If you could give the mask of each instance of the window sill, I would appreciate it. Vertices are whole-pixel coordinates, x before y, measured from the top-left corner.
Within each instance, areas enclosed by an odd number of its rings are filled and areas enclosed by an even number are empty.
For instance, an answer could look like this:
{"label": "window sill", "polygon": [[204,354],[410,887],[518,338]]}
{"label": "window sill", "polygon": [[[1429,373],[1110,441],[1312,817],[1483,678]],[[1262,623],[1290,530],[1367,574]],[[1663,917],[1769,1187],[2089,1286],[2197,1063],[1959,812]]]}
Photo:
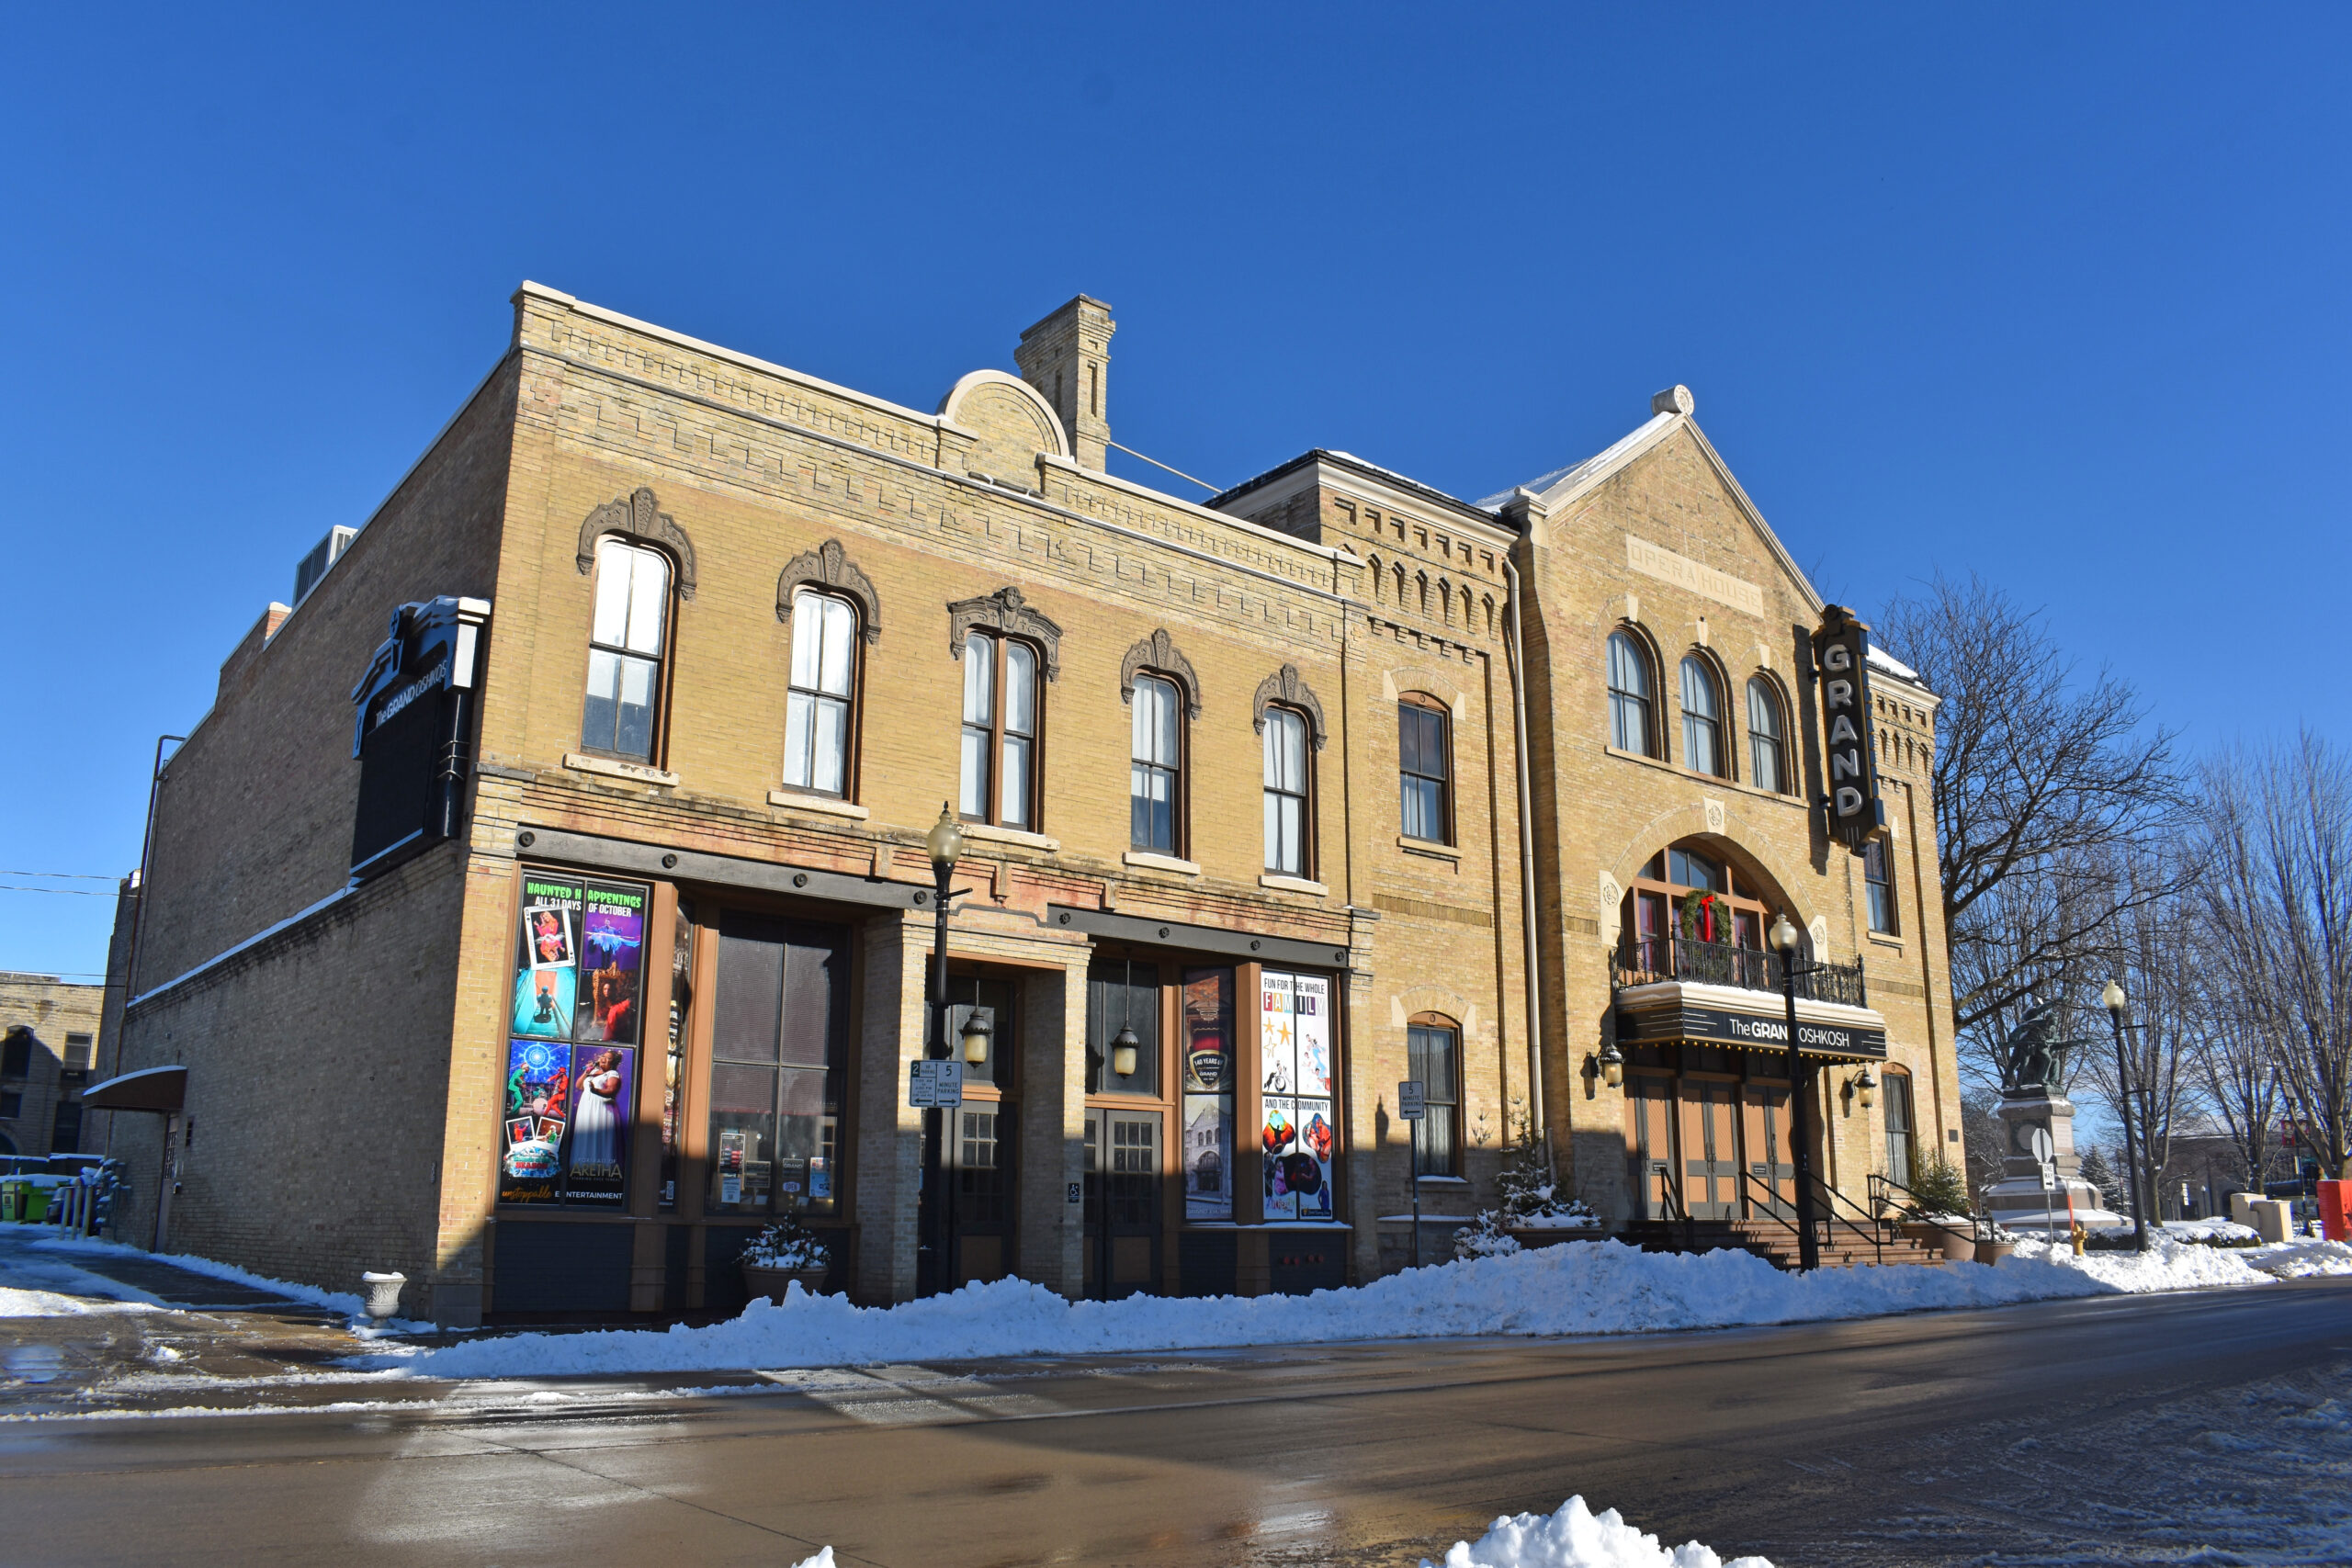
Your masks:
{"label": "window sill", "polygon": [[1201,874],[1201,865],[1189,860],[1150,852],[1130,850],[1123,854],[1123,864],[1136,868],[1161,871],[1197,878]]}
{"label": "window sill", "polygon": [[1740,780],[1694,772],[1679,764],[1642,753],[1633,752],[1604,743],[1602,750],[1607,756],[1636,763],[1706,787],[1728,789],[1757,799],[1801,808],[1804,803],[1798,795],[1764,790]]}
{"label": "window sill", "polygon": [[1465,1187],[1472,1185],[1467,1179],[1455,1176],[1422,1175],[1416,1179],[1421,1185],[1447,1185]]}
{"label": "window sill", "polygon": [[1434,841],[1400,835],[1396,840],[1396,847],[1408,852],[1459,863],[1464,852],[1460,848]]}
{"label": "window sill", "polygon": [[962,822],[957,825],[966,840],[1022,846],[1047,852],[1057,852],[1061,845],[1057,840],[1037,833],[979,823]]}
{"label": "window sill", "polygon": [[860,820],[866,820],[871,815],[866,807],[838,798],[771,789],[767,795],[767,801],[772,806]]}
{"label": "window sill", "polygon": [[1866,932],[1867,939],[1873,943],[1900,952],[1905,945],[1901,936],[1873,931]]}
{"label": "window sill", "polygon": [[1326,897],[1329,893],[1328,886],[1319,882],[1299,877],[1278,874],[1264,874],[1260,876],[1259,885],[1265,888],[1309,895],[1317,897]]}
{"label": "window sill", "polygon": [[680,782],[679,774],[644,765],[581,753],[565,753],[561,764],[568,770],[665,787],[676,787]]}

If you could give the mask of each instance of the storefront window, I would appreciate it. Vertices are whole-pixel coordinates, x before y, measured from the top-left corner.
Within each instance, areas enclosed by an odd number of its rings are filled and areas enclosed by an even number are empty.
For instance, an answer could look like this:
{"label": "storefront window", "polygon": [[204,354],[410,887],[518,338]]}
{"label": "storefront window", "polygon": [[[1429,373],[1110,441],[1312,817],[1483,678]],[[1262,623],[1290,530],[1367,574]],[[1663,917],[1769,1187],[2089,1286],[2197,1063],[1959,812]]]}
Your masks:
{"label": "storefront window", "polygon": [[849,940],[844,929],[729,911],[719,920],[708,1113],[709,1185],[706,1212],[751,1215],[794,1210],[830,1214],[838,1207],[837,1140],[846,1068],[849,998]]}
{"label": "storefront window", "polygon": [[636,1086],[645,927],[650,892],[646,886],[577,878],[568,874],[526,870],[510,1026],[503,1127],[500,1202],[617,1209],[625,1204],[628,1139]]}
{"label": "storefront window", "polygon": [[1267,970],[1261,975],[1261,1146],[1263,1155],[1263,1213],[1267,1220],[1328,1220],[1333,1217],[1332,1168],[1336,1143],[1329,1026],[1330,981],[1321,976]]}
{"label": "storefront window", "polygon": [[[1159,998],[1159,971],[1155,965],[1125,963],[1096,965],[1088,980],[1088,1093],[1092,1094],[1127,1094],[1155,1097],[1158,1093]],[[1115,1071],[1114,1043],[1123,1028],[1132,1030],[1137,1040],[1133,1074],[1122,1075]]]}
{"label": "storefront window", "polygon": [[672,978],[662,1108],[660,1204],[663,1210],[675,1208],[679,1162],[684,1126],[684,1052],[692,1001],[694,924],[691,903],[682,898],[677,905],[672,958]]}
{"label": "storefront window", "polygon": [[1235,971],[1228,967],[1187,969],[1182,974],[1183,1180],[1187,1220],[1233,1220],[1235,1206],[1233,1189]]}

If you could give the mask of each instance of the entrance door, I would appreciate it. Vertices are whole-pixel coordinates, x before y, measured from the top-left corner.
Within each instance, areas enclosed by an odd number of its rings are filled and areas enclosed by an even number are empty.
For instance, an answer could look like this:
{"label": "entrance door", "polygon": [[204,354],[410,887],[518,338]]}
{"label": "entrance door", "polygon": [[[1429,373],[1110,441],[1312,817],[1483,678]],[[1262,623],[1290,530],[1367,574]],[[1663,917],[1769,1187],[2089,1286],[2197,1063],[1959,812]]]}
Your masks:
{"label": "entrance door", "polygon": [[1086,1112],[1086,1169],[1084,1191],[1084,1289],[1089,1298],[1114,1299],[1153,1289],[1159,1274],[1162,1118],[1159,1112],[1097,1109]]}
{"label": "entrance door", "polygon": [[1640,1210],[1644,1219],[1659,1220],[1681,1218],[1673,1158],[1675,1146],[1672,1079],[1636,1074],[1627,1081],[1628,1144]]}
{"label": "entrance door", "polygon": [[1793,1214],[1794,1168],[1784,1142],[1789,1096],[1786,1088],[1752,1084],[1744,1087],[1742,1100],[1747,1168],[1754,1180],[1747,1184],[1743,1197],[1750,1213],[1786,1218]]}
{"label": "entrance door", "polygon": [[1732,1219],[1738,1213],[1738,1170],[1732,1102],[1734,1086],[1730,1083],[1686,1077],[1680,1081],[1680,1126],[1685,1190],[1691,1217],[1698,1219]]}
{"label": "entrance door", "polygon": [[1012,1272],[1015,1211],[1014,1157],[1018,1144],[1017,1111],[1010,1101],[970,1100],[945,1112],[949,1123],[947,1183],[955,1201],[953,1286],[1002,1279]]}

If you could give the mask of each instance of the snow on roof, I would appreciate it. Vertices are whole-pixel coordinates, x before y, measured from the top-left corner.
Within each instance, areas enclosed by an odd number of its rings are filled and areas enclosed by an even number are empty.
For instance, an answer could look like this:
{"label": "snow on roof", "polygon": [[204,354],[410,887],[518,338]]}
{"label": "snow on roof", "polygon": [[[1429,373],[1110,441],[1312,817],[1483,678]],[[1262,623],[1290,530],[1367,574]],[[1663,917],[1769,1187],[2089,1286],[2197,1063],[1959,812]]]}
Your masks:
{"label": "snow on roof", "polygon": [[1873,642],[1868,649],[1868,663],[1871,668],[1883,671],[1896,677],[1919,683],[1920,678],[1917,671],[1897,660]]}
{"label": "snow on roof", "polygon": [[1600,453],[1573,464],[1549,472],[1475,502],[1481,509],[1495,511],[1507,504],[1519,491],[1525,490],[1540,495],[1611,467],[1615,460],[1659,432],[1664,425],[1682,416],[1672,412],[1658,413]]}

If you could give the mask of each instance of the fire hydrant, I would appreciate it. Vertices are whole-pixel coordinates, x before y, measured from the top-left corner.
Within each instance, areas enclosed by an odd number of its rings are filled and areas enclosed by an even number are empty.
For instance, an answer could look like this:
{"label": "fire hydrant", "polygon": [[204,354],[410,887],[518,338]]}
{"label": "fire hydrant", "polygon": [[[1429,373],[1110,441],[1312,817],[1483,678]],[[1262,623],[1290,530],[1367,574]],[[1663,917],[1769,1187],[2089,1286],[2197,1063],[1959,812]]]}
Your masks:
{"label": "fire hydrant", "polygon": [[2071,1228],[2071,1238],[2073,1253],[2078,1258],[2085,1256],[2086,1241],[2086,1230],[2081,1222],[2076,1221]]}

